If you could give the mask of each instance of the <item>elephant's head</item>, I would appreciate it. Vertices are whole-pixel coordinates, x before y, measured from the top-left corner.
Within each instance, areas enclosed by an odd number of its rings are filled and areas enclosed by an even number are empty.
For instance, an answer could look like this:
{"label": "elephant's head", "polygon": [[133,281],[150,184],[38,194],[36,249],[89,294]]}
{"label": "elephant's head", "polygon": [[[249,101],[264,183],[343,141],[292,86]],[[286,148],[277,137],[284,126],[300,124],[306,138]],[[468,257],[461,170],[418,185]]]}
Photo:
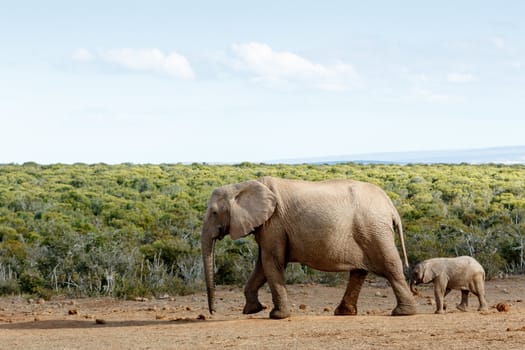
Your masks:
{"label": "elephant's head", "polygon": [[423,284],[431,282],[436,276],[434,272],[425,262],[421,262],[416,265],[412,271],[411,278],[410,289],[413,294],[416,295],[418,294],[417,288],[414,286],[423,283]]}
{"label": "elephant's head", "polygon": [[215,189],[211,196],[206,213],[201,234],[201,244],[208,298],[209,313],[214,313],[214,296],[215,292],[214,273],[214,244],[217,239],[221,240],[225,235],[230,234],[232,239],[239,239],[249,234],[269,219],[274,212],[276,205],[276,196],[270,189],[258,181],[253,180],[236,184],[228,185]]}

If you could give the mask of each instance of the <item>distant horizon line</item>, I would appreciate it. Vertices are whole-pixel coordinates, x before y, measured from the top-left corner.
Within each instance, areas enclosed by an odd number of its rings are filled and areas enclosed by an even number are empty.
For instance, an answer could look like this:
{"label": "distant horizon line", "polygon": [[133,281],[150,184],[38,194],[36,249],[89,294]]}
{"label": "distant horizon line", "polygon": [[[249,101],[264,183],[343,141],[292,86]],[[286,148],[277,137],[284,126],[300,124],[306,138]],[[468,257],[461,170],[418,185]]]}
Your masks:
{"label": "distant horizon line", "polygon": [[[37,161],[30,160],[22,162],[0,162],[1,166],[10,165],[28,165],[32,163],[42,166],[61,165],[97,165],[101,164],[108,165],[170,165],[181,164],[185,165],[198,164],[221,165],[236,165],[244,163],[261,164],[288,164],[292,165],[305,164],[322,164],[352,162],[361,163],[398,164],[421,163],[425,164],[440,163],[461,163],[484,164],[494,163],[499,164],[525,164],[525,144],[521,145],[495,146],[476,148],[461,148],[403,151],[384,151],[348,154],[306,157],[288,158],[260,161],[245,160],[241,161],[177,161],[155,162],[135,162],[131,161],[111,162],[102,161],[92,162],[77,161],[73,162],[60,162],[40,163]],[[505,160],[500,157],[505,156],[517,156],[518,158]],[[478,158],[470,161],[461,158],[467,156]],[[429,159],[423,160],[417,158],[424,156],[429,157]],[[455,160],[451,159],[446,159],[455,157]]]}
{"label": "distant horizon line", "polygon": [[[295,158],[291,158],[269,161],[270,164],[297,164],[302,161],[310,162],[367,162],[390,163],[409,163],[413,162],[420,163],[435,163],[435,161],[420,161],[416,160],[418,156],[430,156],[434,158],[447,157],[475,156],[479,157],[502,156],[502,153],[518,153],[522,157],[518,163],[525,163],[525,144],[523,145],[496,146],[477,148],[464,148],[424,150],[404,151],[394,151],[374,152],[334,155],[313,157]],[[457,160],[454,162],[469,162]],[[488,159],[485,163],[491,163]],[[400,157],[406,159],[395,159]]]}

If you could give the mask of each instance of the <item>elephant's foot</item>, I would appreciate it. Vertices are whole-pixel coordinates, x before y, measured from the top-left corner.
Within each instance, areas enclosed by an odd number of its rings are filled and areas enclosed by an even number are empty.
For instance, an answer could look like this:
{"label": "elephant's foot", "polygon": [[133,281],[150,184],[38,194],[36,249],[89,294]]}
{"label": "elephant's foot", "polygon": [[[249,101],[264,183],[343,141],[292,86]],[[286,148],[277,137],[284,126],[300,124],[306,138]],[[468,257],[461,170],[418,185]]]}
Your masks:
{"label": "elephant's foot", "polygon": [[478,309],[478,311],[488,311],[488,308],[485,304],[484,306],[480,306]]}
{"label": "elephant's foot", "polygon": [[280,309],[276,309],[274,308],[270,313],[270,318],[273,319],[282,319],[287,318],[291,316],[291,312],[289,311],[285,311]]}
{"label": "elephant's foot", "polygon": [[258,301],[255,303],[246,303],[243,310],[243,314],[252,314],[257,313],[267,308]]}
{"label": "elephant's foot", "polygon": [[465,312],[467,311],[467,305],[463,304],[459,304],[455,307],[459,310]]}
{"label": "elephant's foot", "polygon": [[445,310],[441,309],[440,310],[436,310],[435,313],[436,314],[445,314]]}
{"label": "elephant's foot", "polygon": [[357,309],[355,305],[347,305],[342,303],[335,309],[334,314],[334,315],[339,316],[352,315],[356,315],[357,313]]}
{"label": "elephant's foot", "polygon": [[417,313],[417,309],[415,305],[413,304],[398,304],[394,310],[392,312],[392,316],[406,316],[413,315]]}

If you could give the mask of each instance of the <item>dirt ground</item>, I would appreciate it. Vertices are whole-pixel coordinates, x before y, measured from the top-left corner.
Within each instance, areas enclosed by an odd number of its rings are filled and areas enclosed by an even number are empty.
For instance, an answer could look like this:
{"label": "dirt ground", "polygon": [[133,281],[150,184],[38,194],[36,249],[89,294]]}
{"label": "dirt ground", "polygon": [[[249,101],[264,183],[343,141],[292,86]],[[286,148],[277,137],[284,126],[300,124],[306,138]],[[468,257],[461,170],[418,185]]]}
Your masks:
{"label": "dirt ground", "polygon": [[[293,317],[283,320],[272,320],[268,318],[269,309],[254,315],[241,315],[244,300],[241,288],[219,286],[217,292],[217,312],[212,317],[208,313],[205,293],[156,299],[117,300],[109,298],[30,300],[19,297],[0,298],[0,349],[250,349],[348,349],[377,349],[384,346],[397,349],[525,349],[525,275],[486,281],[487,301],[491,307],[488,312],[477,312],[477,298],[470,296],[470,312],[460,312],[454,308],[460,299],[460,291],[453,291],[447,296],[448,312],[444,315],[434,314],[432,285],[420,287],[421,295],[417,298],[419,315],[400,317],[388,316],[395,303],[392,290],[382,278],[367,280],[360,295],[358,316],[333,316],[333,312],[343,294],[345,286],[331,287],[319,285],[291,285],[287,287],[293,308]],[[261,293],[261,301],[271,307],[271,295],[264,289]],[[501,312],[495,308],[498,303],[507,303],[510,310]]]}

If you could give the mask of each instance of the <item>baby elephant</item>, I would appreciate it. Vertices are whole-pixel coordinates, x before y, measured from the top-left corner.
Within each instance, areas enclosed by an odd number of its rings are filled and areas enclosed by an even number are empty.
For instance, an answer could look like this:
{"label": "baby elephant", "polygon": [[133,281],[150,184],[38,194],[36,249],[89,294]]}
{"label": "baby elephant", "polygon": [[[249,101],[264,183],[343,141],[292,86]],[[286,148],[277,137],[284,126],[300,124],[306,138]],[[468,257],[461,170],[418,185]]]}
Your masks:
{"label": "baby elephant", "polygon": [[444,308],[444,298],[452,289],[461,290],[461,302],[456,308],[462,311],[467,311],[468,303],[468,295],[470,291],[477,296],[479,301],[479,306],[478,311],[484,311],[488,309],[485,297],[485,290],[484,286],[485,272],[483,268],[474,258],[467,256],[452,258],[435,258],[426,260],[419,263],[415,266],[412,272],[412,279],[410,287],[413,294],[417,294],[416,284],[433,282],[436,302],[436,309],[435,313],[441,314],[445,313]]}

